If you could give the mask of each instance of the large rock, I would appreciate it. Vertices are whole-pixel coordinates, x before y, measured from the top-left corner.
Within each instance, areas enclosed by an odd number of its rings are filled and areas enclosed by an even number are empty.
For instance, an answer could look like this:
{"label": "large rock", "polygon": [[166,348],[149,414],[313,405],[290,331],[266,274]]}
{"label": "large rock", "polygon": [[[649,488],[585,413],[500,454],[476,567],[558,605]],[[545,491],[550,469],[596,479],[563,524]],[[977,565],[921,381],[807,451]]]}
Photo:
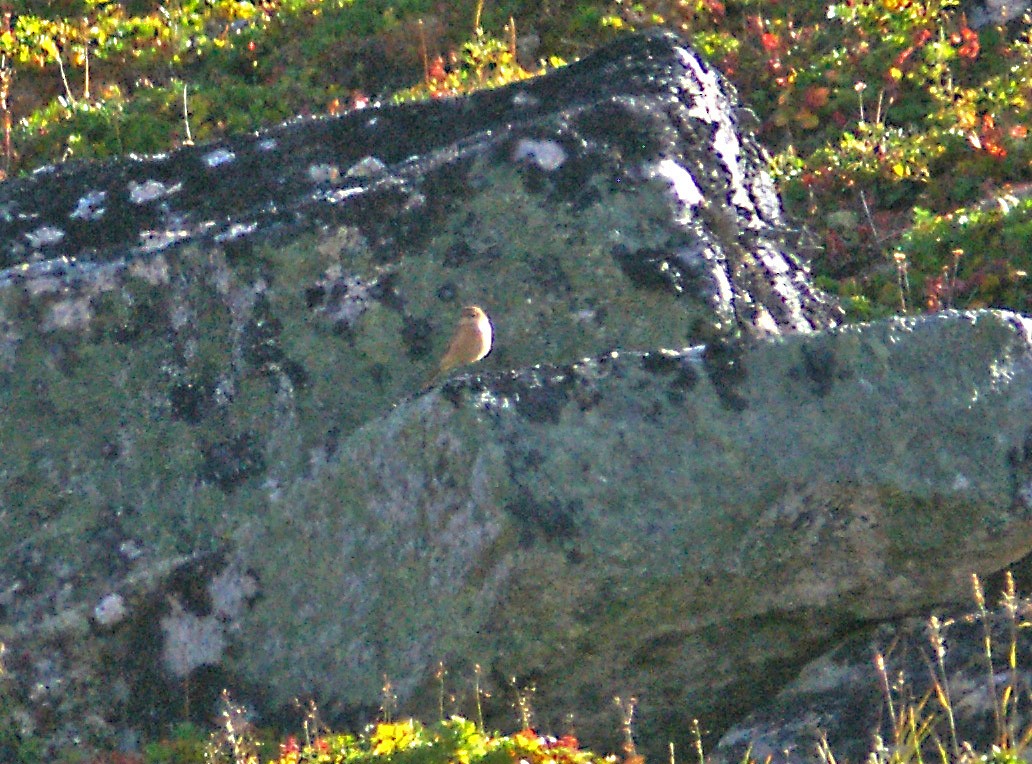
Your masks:
{"label": "large rock", "polygon": [[[836,331],[837,309],[809,283],[758,148],[720,77],[668,35],[633,36],[546,78],[464,100],[361,112],[336,120],[308,121],[158,158],[62,168],[0,186],[5,270],[0,276],[0,500],[4,521],[0,600],[15,723],[52,743],[131,741],[183,716],[209,719],[215,694],[226,685],[267,720],[298,695],[313,694],[330,720],[368,721],[388,678],[405,712],[436,713],[440,661],[460,711],[472,714],[471,685],[479,681],[490,723],[508,727],[513,689],[536,685],[540,724],[556,728],[569,713],[588,742],[611,746],[620,727],[609,696],[639,695],[642,742],[662,750],[698,714],[714,732],[748,710],[754,697],[858,620],[883,618],[953,597],[969,573],[996,570],[1032,547],[1028,510],[1028,331],[1023,319],[1008,314],[958,314]],[[462,304],[485,305],[495,320],[496,347],[477,375],[420,392]]]}

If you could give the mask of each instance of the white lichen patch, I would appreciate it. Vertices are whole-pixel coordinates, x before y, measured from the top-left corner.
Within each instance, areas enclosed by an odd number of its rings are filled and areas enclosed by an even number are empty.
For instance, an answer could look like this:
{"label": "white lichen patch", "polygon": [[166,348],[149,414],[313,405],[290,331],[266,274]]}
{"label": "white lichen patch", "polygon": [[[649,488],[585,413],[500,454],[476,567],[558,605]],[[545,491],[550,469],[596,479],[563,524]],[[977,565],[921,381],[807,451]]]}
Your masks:
{"label": "white lichen patch", "polygon": [[516,91],[512,98],[512,104],[517,107],[528,108],[540,106],[540,101],[537,97],[530,94],[525,91]]}
{"label": "white lichen patch", "polygon": [[340,179],[340,170],[336,165],[322,163],[308,166],[308,175],[310,180],[315,183],[334,183]]}
{"label": "white lichen patch", "polygon": [[52,305],[42,327],[45,331],[62,330],[80,330],[89,324],[93,317],[93,312],[91,300],[89,296],[72,299],[63,300]]}
{"label": "white lichen patch", "polygon": [[[127,539],[119,544],[119,554],[128,561],[132,562],[140,558],[145,552],[134,539]],[[131,447],[127,447],[123,444],[121,451],[124,453],[128,453],[132,451]]]}
{"label": "white lichen patch", "polygon": [[[712,139],[712,148],[720,158],[729,175],[729,186],[732,190],[730,202],[741,210],[754,211],[754,205],[748,195],[741,160],[741,141],[728,113],[728,101],[715,70],[704,68],[701,62],[686,50],[678,48],[675,52],[689,74],[681,79],[690,95],[688,114],[715,127]],[[755,225],[757,221],[747,221],[751,225]]]}
{"label": "white lichen patch", "polygon": [[346,177],[353,178],[371,178],[381,176],[387,174],[388,170],[387,165],[382,161],[376,157],[370,156],[366,156],[350,167],[346,173]]}
{"label": "white lichen patch", "polygon": [[200,617],[186,611],[177,600],[171,599],[171,612],[159,621],[164,637],[162,657],[166,669],[173,675],[179,678],[184,678],[202,665],[216,665],[221,661],[226,645],[223,627],[213,615]]}
{"label": "white lichen patch", "polygon": [[[341,226],[331,235],[321,240],[316,246],[317,252],[324,256],[342,258],[347,252],[367,248],[368,244],[360,229],[354,226]],[[329,271],[326,277],[330,277]]]}
{"label": "white lichen patch", "polygon": [[496,412],[508,410],[514,407],[511,398],[483,387],[475,391],[472,397],[472,402],[477,408],[486,412]]}
{"label": "white lichen patch", "polygon": [[89,282],[86,288],[91,295],[95,295],[120,289],[124,282],[124,264],[118,262],[99,265],[87,264],[83,267],[83,271],[89,273]]}
{"label": "white lichen patch", "polygon": [[753,325],[758,335],[773,338],[781,336],[782,332],[775,320],[768,310],[763,305],[754,305],[755,313],[752,320]]}
{"label": "white lichen patch", "polygon": [[98,604],[94,607],[93,614],[94,619],[100,626],[111,626],[123,620],[127,613],[127,609],[125,605],[124,599],[119,593],[111,593],[102,598]]}
{"label": "white lichen patch", "polygon": [[224,148],[219,148],[206,154],[202,157],[202,161],[210,168],[214,168],[235,161],[236,157],[235,153],[228,149]]}
{"label": "white lichen patch", "polygon": [[646,176],[650,178],[657,178],[667,182],[674,196],[684,209],[683,213],[678,216],[678,222],[685,224],[691,221],[693,209],[704,202],[704,195],[690,172],[675,161],[668,158],[646,164],[645,169]]}
{"label": "white lichen patch", "polygon": [[166,248],[176,242],[190,237],[189,232],[184,230],[171,231],[173,230],[155,231],[149,230],[140,232],[139,251],[145,253],[158,251]]}
{"label": "white lichen patch", "polygon": [[[362,187],[353,187],[351,188],[339,189],[331,193],[327,193],[321,196],[326,202],[337,204],[350,197],[364,193],[366,189]],[[313,195],[314,198],[321,198],[317,195]]]}
{"label": "white lichen patch", "polygon": [[182,189],[183,183],[179,182],[169,186],[156,180],[150,179],[141,183],[129,182],[128,186],[130,202],[138,205],[146,203],[175,194]]}
{"label": "white lichen patch", "polygon": [[221,406],[226,406],[230,404],[236,396],[236,384],[234,380],[229,378],[224,378],[217,383],[214,388],[212,398],[216,405]]}
{"label": "white lichen patch", "polygon": [[256,231],[259,226],[255,221],[250,223],[237,223],[232,225],[227,229],[214,237],[215,241],[219,243],[236,239],[250,234]]}
{"label": "white lichen patch", "polygon": [[141,279],[153,286],[167,284],[170,280],[169,263],[163,255],[134,259],[128,265],[129,276]]}
{"label": "white lichen patch", "polygon": [[44,225],[25,234],[26,238],[33,249],[38,249],[61,241],[65,236],[65,232],[62,230],[53,226]]}
{"label": "white lichen patch", "polygon": [[173,308],[170,315],[170,324],[175,331],[181,331],[192,323],[194,319],[194,312],[185,304],[181,303],[177,303]]}
{"label": "white lichen patch", "polygon": [[55,294],[61,292],[64,288],[64,284],[59,278],[51,276],[42,276],[27,280],[24,287],[27,293],[33,296],[37,296],[43,294]]}
{"label": "white lichen patch", "polygon": [[71,218],[76,219],[76,218],[88,221],[93,221],[102,217],[106,211],[104,204],[107,193],[106,191],[93,191],[84,196],[79,198],[76,208],[71,214]]}
{"label": "white lichen patch", "polygon": [[[791,330],[806,333],[812,329],[805,317],[797,286],[794,281],[794,272],[780,252],[766,245],[762,245],[756,248],[754,255],[757,261],[762,263],[768,275],[768,279],[772,291],[780,296],[782,302],[788,309],[786,316],[792,323]],[[782,333],[782,327],[775,327],[774,331],[768,333],[772,336]],[[764,328],[757,324],[758,329]]]}
{"label": "white lichen patch", "polygon": [[324,296],[320,304],[315,307],[315,311],[325,316],[337,325],[351,326],[367,311],[375,299],[373,293],[379,282],[378,278],[367,279],[357,274],[344,273],[341,265],[334,265],[327,269],[323,278],[315,284],[321,289]]}
{"label": "white lichen patch", "polygon": [[536,140],[522,137],[517,143],[513,152],[513,162],[519,162],[530,161],[546,172],[551,172],[560,168],[565,162],[567,158],[567,153],[559,143],[553,140]]}
{"label": "white lichen patch", "polygon": [[243,615],[245,607],[248,601],[254,598],[258,591],[258,583],[254,577],[230,565],[224,569],[210,581],[207,588],[211,599],[213,612],[225,619],[235,619]]}

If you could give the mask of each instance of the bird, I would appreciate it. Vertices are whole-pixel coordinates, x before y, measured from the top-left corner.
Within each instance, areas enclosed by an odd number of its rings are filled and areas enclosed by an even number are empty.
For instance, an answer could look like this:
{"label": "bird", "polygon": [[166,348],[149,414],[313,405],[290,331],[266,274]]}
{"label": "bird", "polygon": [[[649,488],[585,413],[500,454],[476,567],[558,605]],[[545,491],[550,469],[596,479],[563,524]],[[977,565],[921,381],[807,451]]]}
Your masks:
{"label": "bird", "polygon": [[454,368],[476,362],[488,355],[491,350],[493,333],[491,321],[483,309],[476,305],[463,307],[446,352],[439,362],[437,368],[427,380],[425,387],[429,387],[436,383],[443,375]]}

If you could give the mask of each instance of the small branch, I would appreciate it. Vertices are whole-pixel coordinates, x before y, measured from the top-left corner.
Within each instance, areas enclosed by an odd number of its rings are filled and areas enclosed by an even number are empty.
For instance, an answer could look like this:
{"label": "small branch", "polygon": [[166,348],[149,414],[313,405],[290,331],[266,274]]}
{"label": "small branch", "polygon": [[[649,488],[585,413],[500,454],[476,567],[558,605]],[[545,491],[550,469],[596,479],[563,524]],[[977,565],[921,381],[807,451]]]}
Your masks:
{"label": "small branch", "polygon": [[185,136],[184,145],[193,145],[192,135],[189,121],[188,100],[187,92],[188,90],[188,85],[184,80],[183,87],[183,118],[185,129]]}
{"label": "small branch", "polygon": [[430,83],[430,75],[428,54],[424,21],[421,17],[418,21],[420,46],[420,50],[424,71],[424,82]]}

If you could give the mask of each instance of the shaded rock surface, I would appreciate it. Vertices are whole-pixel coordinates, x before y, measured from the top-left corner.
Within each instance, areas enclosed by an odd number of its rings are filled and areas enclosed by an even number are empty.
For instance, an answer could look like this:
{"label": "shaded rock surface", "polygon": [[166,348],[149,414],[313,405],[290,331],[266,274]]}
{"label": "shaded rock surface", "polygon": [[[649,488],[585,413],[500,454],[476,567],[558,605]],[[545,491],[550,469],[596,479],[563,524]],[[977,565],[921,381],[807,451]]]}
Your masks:
{"label": "shaded rock surface", "polygon": [[[711,754],[712,762],[740,762],[747,749],[756,761],[821,763],[818,746],[824,743],[839,761],[864,761],[876,748],[905,750],[916,741],[894,723],[914,708],[918,724],[934,718],[920,742],[924,758],[941,760],[941,750],[959,761],[956,752],[968,744],[976,753],[990,752],[992,745],[1020,745],[1031,721],[1025,701],[1032,679],[1028,663],[1032,642],[1029,632],[1032,604],[1025,598],[1011,597],[1007,607],[980,613],[972,606],[939,613],[934,618],[906,618],[865,629],[803,667],[798,676],[767,703],[727,731]],[[992,659],[987,656],[984,638],[989,634]],[[877,667],[876,656],[884,660],[884,677]],[[1012,648],[1017,661],[1013,668],[1008,664]]]}
{"label": "shaded rock surface", "polygon": [[[367,722],[379,704],[386,676],[406,713],[436,714],[438,664],[447,666],[456,710],[472,715],[476,664],[490,725],[511,727],[513,688],[535,687],[540,726],[558,729],[569,713],[586,742],[615,749],[619,727],[611,696],[640,696],[639,735],[655,752],[683,739],[693,715],[717,732],[855,623],[915,611],[956,595],[971,573],[995,571],[1029,550],[1028,326],[1013,314],[956,314],[836,330],[839,312],[807,279],[800,235],[784,220],[760,150],[722,79],[668,34],[627,37],[582,62],[535,81],[468,98],[303,122],[162,157],[60,168],[0,186],[0,405],[1,617],[18,727],[56,744],[129,742],[190,714],[204,722],[223,686],[267,720],[309,693],[335,723]],[[472,375],[420,392],[462,305],[475,301],[493,315],[497,346]]]}

